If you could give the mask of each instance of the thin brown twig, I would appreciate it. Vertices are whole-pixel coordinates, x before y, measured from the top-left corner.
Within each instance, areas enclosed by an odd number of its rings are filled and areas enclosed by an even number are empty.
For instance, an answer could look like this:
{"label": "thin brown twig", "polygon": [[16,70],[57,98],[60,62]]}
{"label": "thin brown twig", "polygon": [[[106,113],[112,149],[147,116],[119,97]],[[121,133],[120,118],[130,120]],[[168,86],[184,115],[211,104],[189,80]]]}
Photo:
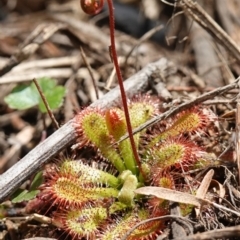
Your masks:
{"label": "thin brown twig", "polygon": [[[232,83],[223,87],[216,88],[215,90],[211,91],[201,95],[195,99],[181,104],[180,105],[169,110],[149,120],[145,123],[141,125],[133,130],[133,134],[135,134],[143,130],[148,127],[149,127],[166,118],[178,113],[179,112],[183,110],[188,109],[205,101],[209,99],[211,99],[218,95],[222,94],[231,90],[235,88],[239,88],[238,84],[240,80],[240,77],[239,77]],[[118,143],[128,138],[128,134],[124,134],[126,135],[122,136],[118,142]]]}
{"label": "thin brown twig", "polygon": [[[167,22],[166,24],[166,28],[168,28],[171,22],[173,22],[173,28],[175,27],[174,24],[174,19],[178,16],[184,13],[182,12],[184,11],[179,11],[181,12],[175,13],[173,13],[171,17]],[[178,37],[176,36],[172,36],[170,37],[166,36],[165,39],[167,43],[168,46],[170,46],[170,41],[171,39],[175,39]],[[175,10],[173,11],[175,12]]]}
{"label": "thin brown twig", "polygon": [[93,75],[92,69],[90,65],[87,60],[84,50],[83,51],[82,47],[80,47],[80,52],[84,62],[88,70],[91,77],[92,83],[93,84],[97,100],[98,98],[99,100],[99,96],[98,89],[96,83],[96,81]]}
{"label": "thin brown twig", "polygon": [[167,89],[168,91],[183,92],[183,91],[186,92],[193,92],[198,90],[198,88],[194,86],[195,87],[189,86],[168,86]]}
{"label": "thin brown twig", "polygon": [[205,105],[209,105],[224,104],[235,104],[236,102],[236,100],[229,100],[221,99],[218,99],[214,100],[209,100],[204,102],[203,104]]}
{"label": "thin brown twig", "polygon": [[44,104],[51,119],[53,123],[55,128],[58,129],[59,129],[59,125],[54,116],[51,110],[46,98],[41,89],[41,88],[36,80],[37,79],[33,79],[33,81],[42,99]]}

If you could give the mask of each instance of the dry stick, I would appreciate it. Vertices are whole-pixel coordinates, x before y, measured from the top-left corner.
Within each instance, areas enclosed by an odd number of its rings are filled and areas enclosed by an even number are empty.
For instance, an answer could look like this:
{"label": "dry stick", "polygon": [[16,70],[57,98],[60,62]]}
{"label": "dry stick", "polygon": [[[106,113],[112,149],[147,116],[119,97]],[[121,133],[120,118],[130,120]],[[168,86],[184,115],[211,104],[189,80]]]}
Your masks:
{"label": "dry stick", "polygon": [[53,123],[55,128],[58,129],[59,129],[59,125],[54,116],[51,110],[46,98],[41,89],[41,88],[36,80],[37,79],[33,79],[33,81],[40,95],[47,110],[48,114],[50,117]]}
{"label": "dry stick", "polygon": [[42,78],[48,76],[48,78],[55,78],[53,79],[60,78],[69,78],[73,73],[73,72],[72,68],[68,67],[63,67],[59,68],[53,67],[55,68],[45,68],[31,69],[27,71],[17,72],[18,73],[14,72],[14,71],[8,74],[1,77],[0,78],[0,85],[4,84],[15,83],[21,83],[29,81],[32,81],[32,79],[37,78],[35,79]]}
{"label": "dry stick", "polygon": [[37,59],[35,60],[31,59],[31,61],[25,62],[22,63],[14,68],[15,69],[11,71],[14,73],[20,73],[24,71],[28,71],[32,69],[47,69],[56,67],[57,68],[68,66],[70,67],[78,61],[79,57],[80,56],[72,56],[54,57],[53,58]]}
{"label": "dry stick", "polygon": [[213,38],[215,39],[227,50],[240,62],[240,49],[234,40],[216,23],[196,1],[190,0],[180,0],[180,4],[178,5],[183,8],[184,12],[194,20],[209,33],[210,33]]}
{"label": "dry stick", "polygon": [[[0,176],[0,203],[4,200],[26,180],[41,167],[52,158],[65,148],[76,140],[75,132],[72,119],[46,139],[46,140],[42,142],[17,163],[7,171]],[[163,58],[158,61],[147,65],[147,66],[124,82],[124,85],[129,97],[131,97],[145,89],[152,74],[155,74],[160,71],[166,72],[166,68],[168,68],[168,61]],[[117,86],[116,88],[107,93],[104,97],[94,102],[90,107],[97,107],[104,108],[109,107],[113,105],[119,104],[121,97],[119,93],[119,89]]]}
{"label": "dry stick", "polygon": [[[201,233],[198,233],[193,235],[189,235],[189,236],[184,238],[184,240],[201,240],[218,239],[224,239],[228,238],[233,237],[236,239],[236,237],[240,237],[240,226],[238,225],[239,226],[228,227],[221,229],[216,229],[209,231]],[[182,238],[178,238],[174,240],[183,240]]]}
{"label": "dry stick", "polygon": [[[201,183],[196,192],[196,195],[195,196],[199,198],[205,198],[206,195],[208,190],[214,174],[214,170],[212,169],[210,169],[206,174],[201,182]],[[200,208],[196,207],[195,210],[196,217],[199,217],[200,213]]]}
{"label": "dry stick", "polygon": [[[223,87],[220,87],[212,91],[205,93],[193,100],[183,103],[178,106],[163,113],[149,120],[145,123],[141,125],[133,130],[133,134],[135,134],[141,131],[146,128],[151,126],[156,123],[179,112],[183,110],[188,109],[205,101],[209,99],[211,99],[218,95],[222,94],[228,91],[239,87],[238,82],[239,84],[240,77],[239,77],[232,83]],[[126,133],[123,137],[122,136],[118,142],[118,143],[128,138],[128,136]]]}
{"label": "dry stick", "polygon": [[11,194],[30,176],[38,170],[41,166],[67,146],[72,143],[75,139],[74,129],[72,121],[70,121],[59,129],[48,138],[37,146],[23,158],[13,166],[0,176],[0,202],[2,201]]}
{"label": "dry stick", "polygon": [[99,100],[99,95],[98,90],[95,79],[94,78],[91,67],[87,60],[86,56],[81,46],[80,48],[80,52],[84,62],[88,70],[91,77],[91,78],[94,88],[97,100],[98,98]]}

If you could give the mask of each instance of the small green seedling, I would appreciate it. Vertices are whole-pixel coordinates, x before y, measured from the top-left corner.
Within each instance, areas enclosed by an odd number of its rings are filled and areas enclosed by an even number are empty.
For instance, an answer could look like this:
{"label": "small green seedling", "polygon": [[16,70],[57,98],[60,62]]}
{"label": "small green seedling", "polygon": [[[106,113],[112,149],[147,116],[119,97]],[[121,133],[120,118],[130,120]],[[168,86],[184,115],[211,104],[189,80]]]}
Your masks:
{"label": "small green seedling", "polygon": [[[4,98],[4,100],[8,105],[10,108],[15,109],[22,110],[30,108],[38,105],[39,109],[43,113],[47,112],[46,108],[34,83],[32,83],[29,85],[23,84],[16,86],[10,94]],[[66,90],[63,86],[59,86],[57,85],[55,80],[50,78],[45,77],[37,80],[40,86],[43,93],[44,94],[49,105],[52,110],[56,109],[60,107],[63,101],[63,98],[65,94]]]}
{"label": "small green seedling", "polygon": [[43,176],[42,171],[39,171],[35,176],[30,186],[29,190],[18,189],[12,196],[12,200],[11,198],[12,203],[17,203],[25,201],[28,201],[35,198],[40,191],[39,192],[38,187],[42,184],[43,180]]}

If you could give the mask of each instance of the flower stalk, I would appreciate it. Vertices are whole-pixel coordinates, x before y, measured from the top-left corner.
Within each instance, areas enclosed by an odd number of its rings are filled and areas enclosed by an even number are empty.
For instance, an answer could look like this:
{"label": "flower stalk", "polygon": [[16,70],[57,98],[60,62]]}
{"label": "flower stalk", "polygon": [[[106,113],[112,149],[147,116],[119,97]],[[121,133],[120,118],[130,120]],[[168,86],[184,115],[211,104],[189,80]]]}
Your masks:
{"label": "flower stalk", "polygon": [[127,103],[127,99],[124,87],[123,80],[119,64],[116,50],[115,39],[115,33],[114,35],[115,30],[114,9],[112,0],[107,0],[109,12],[109,23],[110,35],[111,45],[110,49],[111,51],[111,55],[115,68],[118,80],[119,86],[120,89],[122,102],[126,120],[128,134],[132,149],[133,154],[137,165],[142,175],[144,176],[144,173],[142,169],[140,159],[137,150],[134,140],[133,134],[130,117]]}

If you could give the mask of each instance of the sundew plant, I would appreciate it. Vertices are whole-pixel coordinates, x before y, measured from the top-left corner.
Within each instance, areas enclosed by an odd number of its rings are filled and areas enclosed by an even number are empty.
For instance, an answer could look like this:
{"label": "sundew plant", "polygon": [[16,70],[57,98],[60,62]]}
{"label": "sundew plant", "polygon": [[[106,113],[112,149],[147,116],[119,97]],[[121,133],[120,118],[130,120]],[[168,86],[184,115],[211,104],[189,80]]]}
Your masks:
{"label": "sundew plant", "polygon": [[[172,117],[162,121],[158,124],[133,135],[132,129],[141,125],[155,115],[160,114],[161,104],[156,98],[148,95],[137,96],[127,102],[120,69],[118,63],[114,39],[114,17],[112,0],[108,0],[110,25],[111,54],[119,83],[122,99],[118,106],[105,109],[88,107],[78,112],[73,120],[77,142],[73,147],[75,152],[75,158],[62,158],[56,163],[46,166],[44,173],[44,182],[40,187],[40,191],[36,199],[39,204],[39,209],[52,218],[52,223],[62,231],[64,236],[70,236],[70,239],[82,239],[119,240],[139,223],[143,222],[126,237],[130,240],[139,239],[157,239],[167,226],[168,221],[156,218],[170,214],[169,201],[155,197],[148,197],[134,193],[139,187],[148,186],[162,187],[187,193],[193,194],[199,186],[199,182],[192,182],[191,187],[185,182],[183,174],[193,169],[201,167],[207,163],[206,157],[208,153],[204,150],[203,141],[199,141],[199,135],[206,136],[206,129],[210,126],[214,116],[207,108],[196,106],[181,112]],[[80,0],[81,6],[86,13],[97,14],[103,6],[104,1]],[[182,203],[180,207],[183,215],[191,213],[193,206]],[[120,141],[125,134],[130,135],[126,140]],[[154,218],[154,221],[143,221]]]}

